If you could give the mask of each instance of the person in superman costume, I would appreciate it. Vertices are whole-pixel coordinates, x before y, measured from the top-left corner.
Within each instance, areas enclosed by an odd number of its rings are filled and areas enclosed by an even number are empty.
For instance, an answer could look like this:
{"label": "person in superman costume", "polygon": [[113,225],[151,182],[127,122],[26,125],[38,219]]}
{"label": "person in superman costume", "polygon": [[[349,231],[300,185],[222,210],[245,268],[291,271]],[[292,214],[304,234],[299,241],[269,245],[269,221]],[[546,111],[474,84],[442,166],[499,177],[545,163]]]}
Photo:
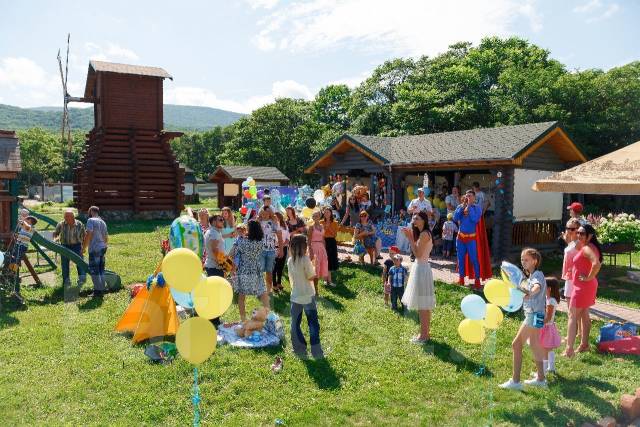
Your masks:
{"label": "person in superman costume", "polygon": [[472,190],[468,190],[463,198],[463,203],[455,209],[453,220],[459,223],[459,231],[456,243],[456,247],[458,262],[459,282],[460,286],[465,284],[465,276],[474,279],[474,289],[481,289],[481,279],[488,279],[492,276],[490,256],[483,216],[482,208],[475,203],[475,192]]}

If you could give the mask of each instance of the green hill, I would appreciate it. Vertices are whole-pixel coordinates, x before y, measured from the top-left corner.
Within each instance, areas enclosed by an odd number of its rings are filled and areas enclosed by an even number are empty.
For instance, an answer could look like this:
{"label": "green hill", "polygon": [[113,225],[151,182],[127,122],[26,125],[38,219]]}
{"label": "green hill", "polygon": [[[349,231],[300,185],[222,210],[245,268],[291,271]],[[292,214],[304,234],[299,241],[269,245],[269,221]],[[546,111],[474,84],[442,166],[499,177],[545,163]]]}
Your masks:
{"label": "green hill", "polygon": [[[225,126],[231,124],[241,118],[243,114],[207,107],[186,106],[166,104],[164,108],[164,115],[165,129],[176,130],[206,130],[218,126]],[[0,104],[0,129],[21,129],[37,127],[53,130],[60,130],[61,120],[61,107],[47,107],[23,108]],[[70,122],[72,130],[90,130],[93,126],[93,108],[82,109],[78,108],[70,108]]]}

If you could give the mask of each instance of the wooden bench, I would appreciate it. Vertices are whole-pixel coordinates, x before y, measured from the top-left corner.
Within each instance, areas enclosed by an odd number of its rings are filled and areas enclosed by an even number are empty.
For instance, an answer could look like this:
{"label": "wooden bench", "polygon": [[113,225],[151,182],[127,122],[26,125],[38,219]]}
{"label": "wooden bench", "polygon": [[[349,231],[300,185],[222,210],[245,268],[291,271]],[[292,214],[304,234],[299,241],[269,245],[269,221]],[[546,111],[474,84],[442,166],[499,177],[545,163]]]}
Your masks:
{"label": "wooden bench", "polygon": [[602,245],[602,253],[603,257],[608,257],[609,263],[610,265],[613,258],[614,265],[617,265],[617,255],[627,255],[629,258],[629,268],[633,267],[632,266],[632,255],[635,250],[635,245],[632,243],[606,243]]}

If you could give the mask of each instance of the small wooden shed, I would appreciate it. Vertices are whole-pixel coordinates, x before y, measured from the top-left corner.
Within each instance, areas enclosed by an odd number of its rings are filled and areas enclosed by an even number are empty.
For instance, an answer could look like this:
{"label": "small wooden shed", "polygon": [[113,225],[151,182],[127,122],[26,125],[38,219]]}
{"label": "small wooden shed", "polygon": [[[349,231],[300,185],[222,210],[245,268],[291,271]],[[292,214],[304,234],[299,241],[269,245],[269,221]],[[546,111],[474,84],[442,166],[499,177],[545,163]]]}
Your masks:
{"label": "small wooden shed", "polygon": [[183,190],[184,174],[170,148],[169,141],[183,133],[163,131],[163,79],[172,78],[163,68],[122,64],[98,61],[90,61],[83,101],[94,103],[94,128],[88,133],[83,157],[75,171],[74,185],[75,197],[79,210],[84,211],[92,205],[99,205],[102,215],[122,219],[129,217],[154,218],[173,218],[182,211],[184,199]]}
{"label": "small wooden shed", "polygon": [[7,243],[10,239],[16,226],[18,201],[17,196],[19,190],[17,176],[21,170],[21,161],[19,141],[14,131],[0,130],[0,242]]}
{"label": "small wooden shed", "polygon": [[327,182],[329,176],[339,174],[348,179],[348,187],[356,183],[369,186],[372,200],[376,200],[375,193],[378,189],[373,183],[385,177],[385,193],[390,195],[391,203],[396,211],[408,203],[406,187],[422,187],[426,180],[432,192],[438,192],[446,182],[449,188],[453,185],[461,185],[463,193],[476,180],[486,192],[491,201],[490,235],[492,240],[491,251],[495,261],[507,258],[525,245],[544,249],[557,247],[556,241],[561,229],[561,221],[568,197],[561,194],[549,197],[542,197],[530,188],[535,181],[586,161],[585,157],[556,121],[428,134],[385,137],[345,134],[339,138],[304,171],[319,174],[323,183]]}
{"label": "small wooden shed", "polygon": [[233,209],[239,209],[242,205],[242,190],[241,185],[243,181],[250,177],[254,179],[257,187],[276,186],[285,186],[289,185],[290,179],[275,167],[249,166],[228,166],[220,165],[209,177],[210,182],[218,184],[218,206],[221,207],[227,206]]}

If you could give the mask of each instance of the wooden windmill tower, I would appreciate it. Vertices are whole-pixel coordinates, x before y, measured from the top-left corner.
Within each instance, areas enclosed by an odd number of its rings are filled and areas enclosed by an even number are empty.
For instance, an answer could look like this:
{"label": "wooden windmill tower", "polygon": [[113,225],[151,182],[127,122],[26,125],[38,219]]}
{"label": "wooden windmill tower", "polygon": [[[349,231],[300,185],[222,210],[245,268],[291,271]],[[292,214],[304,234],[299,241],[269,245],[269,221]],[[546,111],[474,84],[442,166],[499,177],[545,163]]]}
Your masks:
{"label": "wooden windmill tower", "polygon": [[85,211],[92,205],[98,205],[105,216],[118,219],[139,218],[172,218],[178,215],[183,208],[183,192],[184,174],[170,148],[169,141],[183,133],[163,131],[163,79],[173,79],[163,68],[121,64],[91,60],[89,66],[84,97],[71,100],[94,103],[94,128],[88,133],[83,157],[75,169],[74,180],[74,196],[80,211]]}

